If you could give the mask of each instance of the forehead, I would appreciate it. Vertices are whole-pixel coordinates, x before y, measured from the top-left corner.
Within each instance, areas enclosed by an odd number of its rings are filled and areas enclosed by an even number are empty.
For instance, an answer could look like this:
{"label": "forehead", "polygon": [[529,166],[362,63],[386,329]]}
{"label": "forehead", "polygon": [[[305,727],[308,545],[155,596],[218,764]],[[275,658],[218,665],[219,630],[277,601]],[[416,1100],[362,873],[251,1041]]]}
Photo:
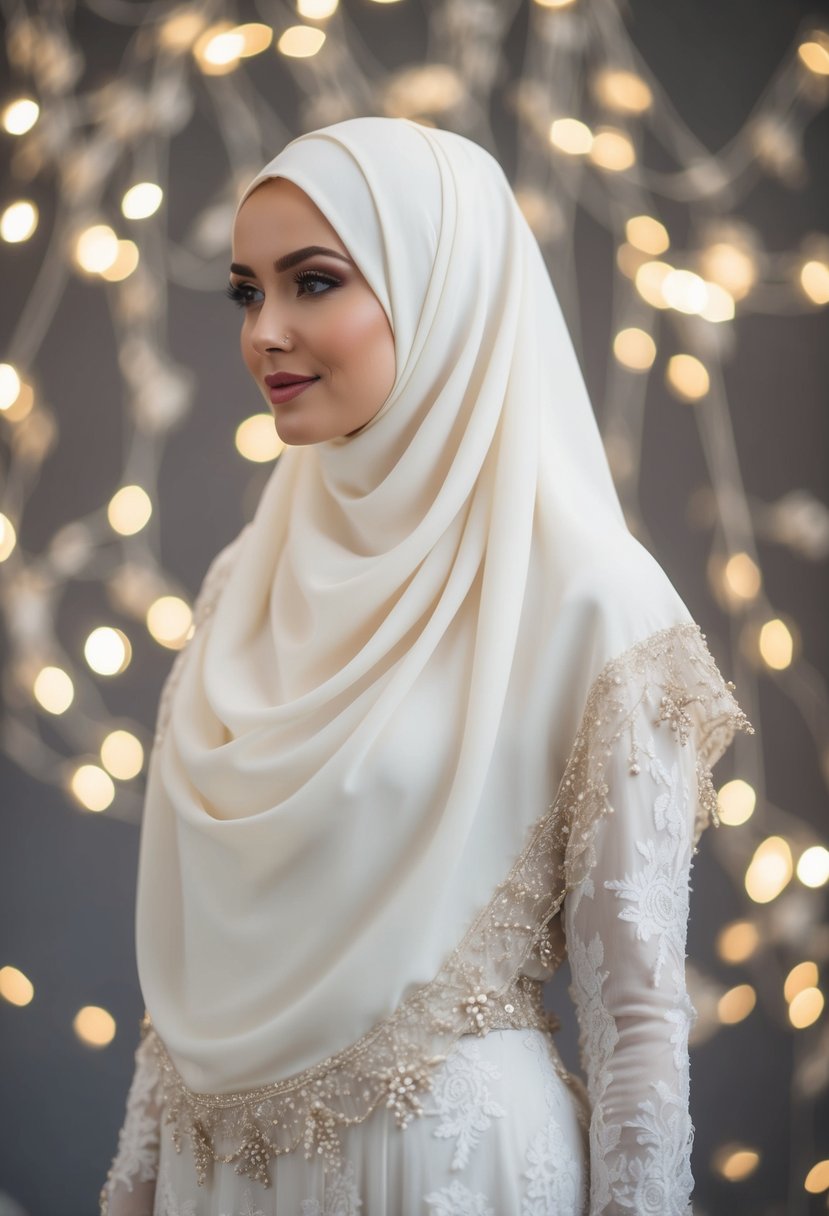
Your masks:
{"label": "forehead", "polygon": [[260,184],[242,204],[233,228],[233,248],[235,257],[243,248],[250,257],[260,248],[270,255],[281,254],[309,244],[324,244],[345,254],[347,251],[335,230],[316,205],[303,190],[290,180],[283,178],[271,178]]}

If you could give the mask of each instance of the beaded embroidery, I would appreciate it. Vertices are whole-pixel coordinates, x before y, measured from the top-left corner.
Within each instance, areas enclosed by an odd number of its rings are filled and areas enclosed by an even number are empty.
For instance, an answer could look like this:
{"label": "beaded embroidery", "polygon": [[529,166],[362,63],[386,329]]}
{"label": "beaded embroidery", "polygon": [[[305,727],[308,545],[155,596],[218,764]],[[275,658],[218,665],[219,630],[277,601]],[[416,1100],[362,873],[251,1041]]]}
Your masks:
{"label": "beaded embroidery", "polygon": [[[559,1021],[543,1010],[541,988],[566,955],[559,911],[566,895],[587,877],[595,861],[595,839],[603,817],[615,811],[608,799],[607,769],[621,741],[628,739],[628,774],[639,775],[636,712],[644,704],[659,706],[653,727],[669,727],[681,747],[694,737],[698,789],[692,850],[709,820],[719,827],[711,768],[738,731],[755,732],[733,697],[734,684],[723,680],[697,623],[688,621],[655,632],[607,663],[590,687],[578,731],[554,801],[530,831],[529,840],[508,875],[436,975],[350,1047],[285,1081],[233,1094],[205,1094],[192,1091],[184,1083],[145,1012],[141,1035],[151,1035],[160,1067],[166,1122],[173,1125],[173,1143],[180,1153],[184,1134],[190,1138],[199,1185],[203,1185],[213,1161],[233,1163],[237,1172],[269,1186],[268,1165],[272,1158],[301,1147],[309,1159],[317,1155],[329,1170],[342,1165],[338,1128],[363,1122],[377,1106],[386,1105],[401,1129],[421,1113],[421,1098],[431,1087],[432,1074],[461,1036],[503,1028],[535,1027],[555,1032]],[[238,538],[211,565],[194,609],[195,628],[212,612]],[[162,740],[184,651],[179,653],[161,694],[155,742]],[[582,1081],[567,1071],[554,1048],[556,1070],[577,1096],[584,1127],[589,1123],[589,1105]],[[529,962],[542,979],[520,974]],[[231,1151],[218,1151],[222,1141]]]}

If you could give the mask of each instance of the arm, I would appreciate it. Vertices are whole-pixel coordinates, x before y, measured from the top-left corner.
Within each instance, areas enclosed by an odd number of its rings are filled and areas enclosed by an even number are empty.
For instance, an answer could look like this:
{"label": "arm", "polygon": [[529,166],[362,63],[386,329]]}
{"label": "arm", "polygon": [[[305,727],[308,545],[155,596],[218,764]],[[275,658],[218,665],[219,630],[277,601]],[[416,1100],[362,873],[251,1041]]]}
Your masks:
{"label": "arm", "polygon": [[614,747],[605,770],[609,811],[597,826],[590,870],[564,900],[564,921],[572,979],[571,989],[580,1029],[580,1053],[591,1104],[590,1141],[591,1189],[589,1216],[654,1213],[660,1216],[688,1216],[693,1182],[690,1166],[693,1132],[689,1111],[689,1032],[696,1015],[685,986],[685,956],[691,868],[699,791],[696,743],[693,735],[686,738],[659,721],[659,693],[650,692],[636,710],[633,725],[637,746],[631,754],[623,737]]}
{"label": "arm", "polygon": [[135,1070],[127,1098],[125,1119],[119,1134],[118,1148],[100,1195],[100,1216],[152,1216],[158,1168],[162,1103],[157,1061],[152,1048],[153,1029],[144,1030],[135,1054]]}

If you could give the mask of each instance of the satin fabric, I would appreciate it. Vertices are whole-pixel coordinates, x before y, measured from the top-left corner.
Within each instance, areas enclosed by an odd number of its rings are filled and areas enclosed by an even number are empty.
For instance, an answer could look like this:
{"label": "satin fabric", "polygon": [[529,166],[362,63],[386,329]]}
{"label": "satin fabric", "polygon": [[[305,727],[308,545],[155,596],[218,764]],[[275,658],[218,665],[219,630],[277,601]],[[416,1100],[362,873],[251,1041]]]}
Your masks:
{"label": "satin fabric", "polygon": [[495,159],[469,139],[402,119],[359,118],[298,137],[258,174],[242,198],[268,177],[284,177],[302,188],[330,221],[387,313],[395,338],[396,381],[381,411],[356,435],[284,451],[243,534],[214,611],[188,644],[163,740],[151,755],[139,864],[136,932],[139,975],[147,1011],[188,1087],[226,1094],[292,1076],[354,1042],[419,985],[431,980],[524,847],[530,827],[553,801],[591,684],[606,662],[655,631],[692,618],[662,568],[627,529],[569,333],[539,248]]}

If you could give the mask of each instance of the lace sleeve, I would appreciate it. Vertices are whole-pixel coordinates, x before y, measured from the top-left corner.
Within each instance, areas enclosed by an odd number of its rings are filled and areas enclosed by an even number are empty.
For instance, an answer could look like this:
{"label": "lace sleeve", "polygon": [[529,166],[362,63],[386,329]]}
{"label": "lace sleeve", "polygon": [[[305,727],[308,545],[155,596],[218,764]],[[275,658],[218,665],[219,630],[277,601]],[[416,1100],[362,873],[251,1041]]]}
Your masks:
{"label": "lace sleeve", "polygon": [[100,1193],[100,1216],[153,1216],[153,1212],[160,1143],[161,1091],[157,1059],[152,1047],[153,1029],[142,1022],[142,1037],[135,1054],[135,1069],[127,1098],[125,1119],[119,1135],[117,1152]]}
{"label": "lace sleeve", "polygon": [[694,1132],[689,1113],[689,1031],[697,1014],[686,991],[685,960],[691,865],[699,830],[700,766],[696,735],[666,727],[665,700],[658,685],[648,685],[628,723],[629,752],[616,741],[603,768],[608,811],[596,824],[583,877],[564,899],[564,922],[572,979],[570,990],[580,1029],[579,1047],[590,1101],[590,1215],[689,1216],[693,1180],[690,1163]]}

